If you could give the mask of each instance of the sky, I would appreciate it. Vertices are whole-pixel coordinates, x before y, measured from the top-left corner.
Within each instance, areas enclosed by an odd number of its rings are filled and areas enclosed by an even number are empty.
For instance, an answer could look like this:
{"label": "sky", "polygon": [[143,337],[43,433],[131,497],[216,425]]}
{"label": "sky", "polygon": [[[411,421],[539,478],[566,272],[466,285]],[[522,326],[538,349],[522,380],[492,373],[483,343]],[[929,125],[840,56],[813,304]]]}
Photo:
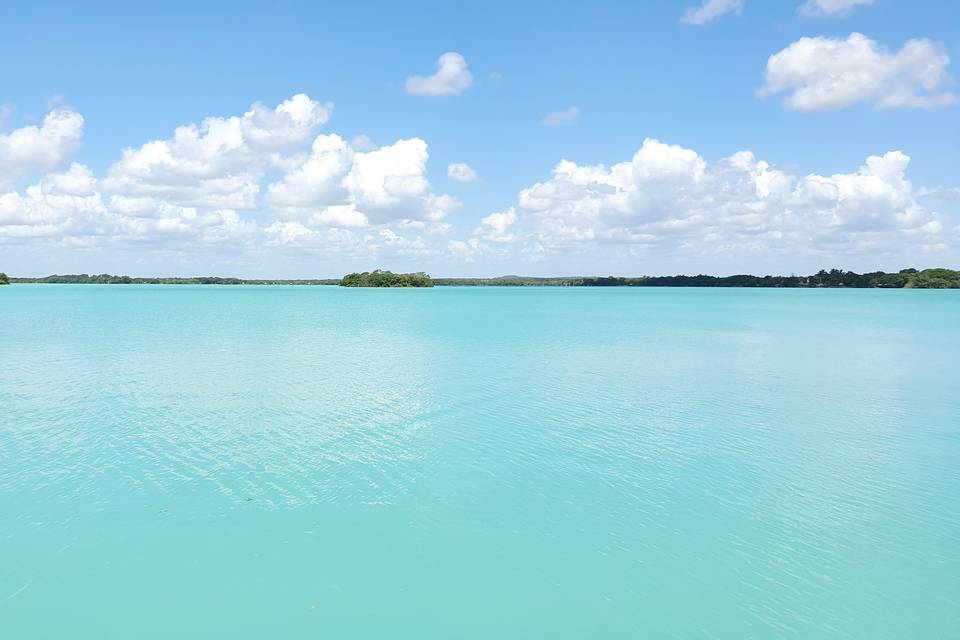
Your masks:
{"label": "sky", "polygon": [[689,0],[678,2],[407,2],[58,3],[38,1],[5,8],[0,26],[0,270],[15,276],[106,272],[143,276],[334,277],[360,269],[424,270],[436,276],[805,273],[833,267],[863,271],[960,265],[960,103],[956,81],[960,44],[960,5],[948,0]]}

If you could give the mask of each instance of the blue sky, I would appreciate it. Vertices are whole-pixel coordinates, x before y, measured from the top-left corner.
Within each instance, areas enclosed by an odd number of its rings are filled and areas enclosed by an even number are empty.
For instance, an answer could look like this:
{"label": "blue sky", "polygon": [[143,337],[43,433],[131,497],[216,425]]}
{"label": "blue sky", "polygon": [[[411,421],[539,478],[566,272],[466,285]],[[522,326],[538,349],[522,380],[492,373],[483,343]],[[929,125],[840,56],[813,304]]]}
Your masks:
{"label": "blue sky", "polygon": [[[558,273],[787,272],[830,266],[864,269],[940,264],[957,266],[960,139],[954,80],[960,45],[960,7],[947,1],[874,0],[814,17],[801,10],[802,1],[711,0],[729,11],[699,26],[682,22],[685,10],[705,3],[690,2],[363,3],[170,3],[136,6],[127,3],[27,3],[5,12],[0,41],[0,137],[42,123],[52,109],[82,114],[82,136],[49,159],[0,150],[0,192],[9,194],[0,209],[0,269],[16,274],[106,270],[133,273],[213,273],[272,276],[336,275],[351,268],[425,268],[440,274]],[[238,206],[224,207],[138,173],[151,187],[119,180],[121,151],[172,137],[177,126],[242,115],[256,102],[271,110],[299,93],[320,104],[335,103],[331,115],[282,153],[287,161],[196,169],[255,177],[257,192]],[[404,175],[403,194],[374,206],[357,193],[270,200],[270,186],[303,165],[315,135],[338,134],[362,155],[410,138],[424,141],[429,158],[424,167],[383,170]],[[868,157],[896,151],[910,157],[908,166],[888,157],[910,182],[909,190],[880,170],[891,191],[850,202],[873,182],[834,180],[843,194],[832,200],[809,196],[804,176],[855,176]],[[881,53],[861,61],[871,79],[840,105],[790,107],[784,101],[798,85],[816,85],[839,66],[859,73],[857,57],[871,46]],[[740,163],[738,178],[721,169],[725,159],[742,150],[793,179],[780,197],[729,196],[757,167]],[[406,83],[411,76],[429,76],[446,51],[462,56],[473,82],[453,95],[410,95]],[[29,187],[68,170],[73,162],[89,170],[90,187],[61,201],[30,199]],[[585,168],[629,163],[648,137],[665,145],[648,147],[648,163],[624,180],[602,171],[575,178],[552,173],[563,158]],[[788,88],[760,97],[770,56],[784,51],[792,55],[778,75]],[[649,171],[680,149],[698,154],[684,178]],[[447,177],[450,163],[468,163],[480,179],[463,184]],[[576,108],[577,116],[563,126],[545,126],[546,114]],[[813,62],[789,47],[805,38],[817,38]],[[134,216],[110,203],[113,197],[139,198]],[[350,203],[350,225],[321,211]],[[211,212],[227,209],[220,222],[251,224],[222,231]],[[520,195],[539,184],[550,192],[531,199]],[[910,40],[928,45],[899,56]],[[939,64],[939,77],[931,80],[922,70]],[[496,212],[510,214],[485,225],[480,221]],[[794,73],[799,59],[814,67]],[[456,203],[434,207],[443,194]],[[870,46],[848,41],[857,32]]]}

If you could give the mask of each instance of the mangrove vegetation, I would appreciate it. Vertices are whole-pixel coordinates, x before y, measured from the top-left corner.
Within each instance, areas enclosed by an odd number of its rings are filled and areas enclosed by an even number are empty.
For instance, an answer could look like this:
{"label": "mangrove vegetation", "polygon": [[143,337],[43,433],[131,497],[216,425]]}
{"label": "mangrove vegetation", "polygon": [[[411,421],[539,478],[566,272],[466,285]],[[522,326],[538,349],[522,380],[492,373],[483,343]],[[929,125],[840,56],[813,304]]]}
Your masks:
{"label": "mangrove vegetation", "polygon": [[371,272],[352,273],[345,276],[340,280],[340,285],[346,287],[380,287],[384,288],[427,287],[434,287],[434,282],[430,276],[423,272],[409,273],[395,273],[378,269]]}
{"label": "mangrove vegetation", "polygon": [[96,275],[78,274],[54,275],[33,278],[27,277],[10,278],[11,282],[16,283],[73,284],[142,284],[203,285],[336,285],[340,283],[340,279],[245,279],[229,277],[134,277],[119,275],[102,274]]}
{"label": "mangrove vegetation", "polygon": [[860,273],[838,269],[822,270],[810,276],[740,275],[725,276],[699,275],[649,276],[630,277],[614,276],[529,277],[512,275],[490,278],[431,278],[427,273],[395,273],[384,270],[349,274],[340,279],[245,279],[229,277],[135,277],[105,274],[54,275],[42,277],[10,277],[0,272],[0,284],[15,283],[110,284],[267,285],[340,285],[346,287],[380,287],[393,288],[451,286],[489,286],[658,287],[745,287],[768,288],[896,288],[919,289],[960,289],[960,271],[942,268],[920,270],[907,268],[897,272],[876,272]]}

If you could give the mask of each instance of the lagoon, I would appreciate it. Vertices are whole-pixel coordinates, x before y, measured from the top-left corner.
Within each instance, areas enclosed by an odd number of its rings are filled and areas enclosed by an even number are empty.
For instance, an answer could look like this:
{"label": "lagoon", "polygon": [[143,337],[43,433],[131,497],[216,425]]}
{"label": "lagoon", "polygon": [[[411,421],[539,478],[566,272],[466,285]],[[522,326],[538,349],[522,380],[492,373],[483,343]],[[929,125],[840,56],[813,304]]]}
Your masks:
{"label": "lagoon", "polygon": [[960,635],[960,296],[955,291],[614,288],[520,288],[350,289],[341,287],[69,285],[4,286],[0,292],[0,636],[6,639],[226,637],[235,638],[948,638]]}

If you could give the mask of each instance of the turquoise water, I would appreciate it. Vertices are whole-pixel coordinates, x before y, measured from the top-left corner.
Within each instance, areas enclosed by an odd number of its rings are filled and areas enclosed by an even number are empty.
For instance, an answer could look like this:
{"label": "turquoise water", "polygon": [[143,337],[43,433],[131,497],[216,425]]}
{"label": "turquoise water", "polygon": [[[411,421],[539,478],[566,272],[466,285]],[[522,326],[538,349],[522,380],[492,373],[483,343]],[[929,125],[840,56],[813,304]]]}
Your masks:
{"label": "turquoise water", "polygon": [[17,285],[0,288],[0,633],[3,640],[88,638],[958,638],[960,629],[960,294],[948,291],[635,289],[499,289],[361,290],[320,287]]}

